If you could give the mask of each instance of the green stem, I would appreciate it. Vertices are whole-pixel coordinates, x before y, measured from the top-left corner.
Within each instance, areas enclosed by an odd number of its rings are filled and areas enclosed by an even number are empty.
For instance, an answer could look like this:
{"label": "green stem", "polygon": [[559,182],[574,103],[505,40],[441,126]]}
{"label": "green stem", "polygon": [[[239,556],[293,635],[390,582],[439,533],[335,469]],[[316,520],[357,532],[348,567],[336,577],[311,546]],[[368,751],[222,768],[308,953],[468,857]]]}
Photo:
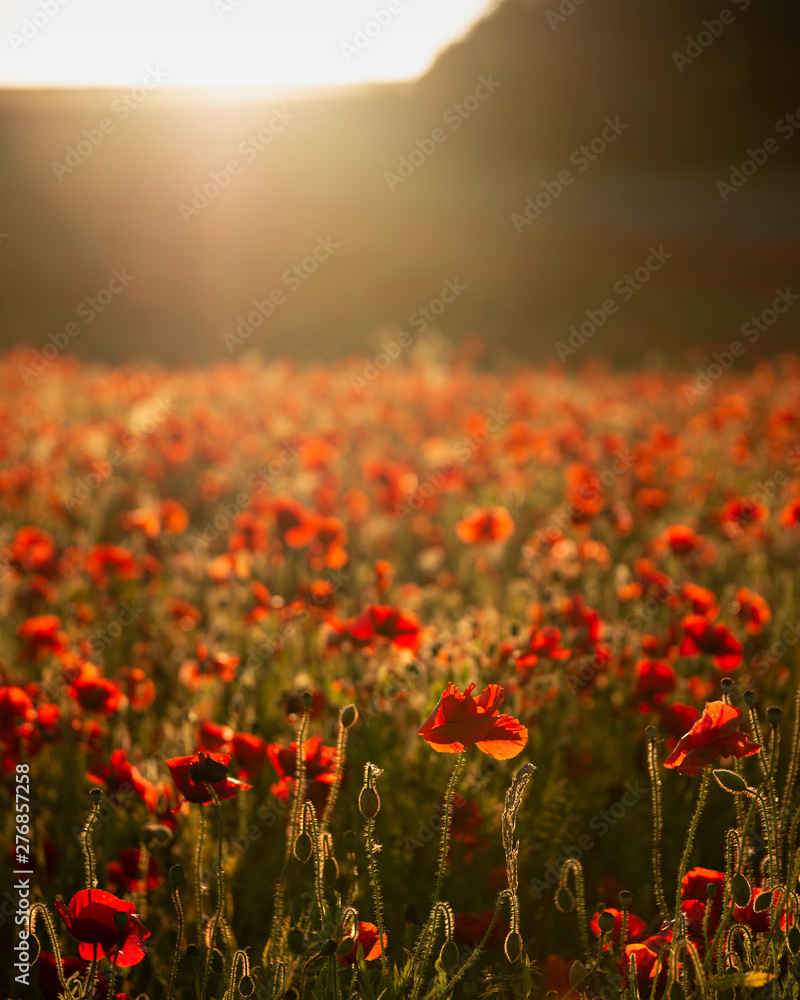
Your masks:
{"label": "green stem", "polygon": [[675,909],[675,922],[677,926],[681,910],[682,881],[687,869],[700,817],[703,811],[707,799],[711,770],[709,766],[703,770],[702,782],[695,810],[687,834],[685,846],[678,871],[677,887]]}
{"label": "green stem", "polygon": [[654,894],[662,919],[669,920],[669,913],[664,892],[661,865],[661,852],[660,848],[663,822],[662,818],[661,785],[656,754],[656,739],[649,739],[648,756],[648,766],[650,778],[653,820],[652,858]]}
{"label": "green stem", "polygon": [[[217,812],[219,828],[218,859],[218,899],[210,931],[204,969],[203,982],[200,1000],[205,1000],[210,975],[212,959],[217,928],[224,904],[225,894],[223,860],[224,824],[221,806],[217,793],[211,784],[206,784],[207,789],[213,797]],[[200,809],[204,808],[201,804]]]}
{"label": "green stem", "polygon": [[85,990],[83,996],[83,1000],[88,1000],[88,998],[92,998],[94,994],[94,986],[97,964],[97,956],[98,946],[96,943],[93,947],[93,956],[87,978]]}
{"label": "green stem", "polygon": [[195,893],[198,947],[202,950],[204,946],[203,888],[202,881],[203,852],[205,835],[205,811],[200,805],[200,821],[195,860]]}
{"label": "green stem", "polygon": [[412,967],[418,971],[411,1000],[418,1000],[427,964],[432,950],[437,911],[444,879],[448,852],[452,802],[452,797],[466,763],[466,750],[458,755],[446,792],[441,836],[439,861],[431,911],[420,935],[412,959]]}
{"label": "green stem", "polygon": [[178,888],[175,884],[171,886],[173,902],[176,910],[178,922],[178,932],[171,970],[168,989],[167,1000],[172,1000],[174,991],[183,936],[184,924],[184,917],[182,905],[179,896]]}
{"label": "green stem", "polygon": [[388,968],[384,942],[381,889],[375,855],[374,832],[375,818],[366,820],[366,832],[368,863],[368,872],[373,898],[380,951],[382,980],[387,981]]}
{"label": "green stem", "polygon": [[[59,943],[53,922],[50,914],[42,903],[34,903],[29,911],[28,924],[28,929],[31,936],[35,938],[35,926],[37,916],[41,916],[45,923],[56,964],[57,973],[59,981],[65,992],[68,992]],[[40,951],[41,946],[36,938]]]}

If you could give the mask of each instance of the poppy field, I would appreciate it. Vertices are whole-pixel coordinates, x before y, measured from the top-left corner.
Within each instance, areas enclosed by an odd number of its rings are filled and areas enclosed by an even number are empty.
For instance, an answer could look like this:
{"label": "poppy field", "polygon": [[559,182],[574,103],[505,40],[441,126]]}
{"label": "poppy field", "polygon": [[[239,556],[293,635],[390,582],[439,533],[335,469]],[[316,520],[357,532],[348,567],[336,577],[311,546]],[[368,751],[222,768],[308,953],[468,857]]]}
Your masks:
{"label": "poppy field", "polygon": [[61,355],[33,372],[23,348],[0,356],[3,432],[0,442],[0,751],[2,755],[3,895],[0,907],[0,996],[29,998],[432,1000],[485,998],[787,998],[800,996],[798,808],[800,801],[800,359],[789,355],[716,378],[690,371],[485,365],[474,341],[446,356],[416,349],[383,364],[361,354],[330,363],[256,359],[171,370],[152,365],[110,368]]}

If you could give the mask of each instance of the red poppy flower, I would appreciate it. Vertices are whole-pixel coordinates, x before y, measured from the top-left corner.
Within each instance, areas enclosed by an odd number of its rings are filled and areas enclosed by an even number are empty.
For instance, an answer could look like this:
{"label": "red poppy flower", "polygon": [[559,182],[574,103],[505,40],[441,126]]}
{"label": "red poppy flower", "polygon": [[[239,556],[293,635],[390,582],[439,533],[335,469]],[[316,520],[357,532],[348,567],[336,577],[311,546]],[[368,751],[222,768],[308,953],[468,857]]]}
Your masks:
{"label": "red poppy flower", "polygon": [[[73,937],[80,942],[79,953],[82,959],[92,959],[96,951],[98,958],[106,957],[117,967],[131,967],[142,961],[146,953],[144,942],[150,935],[135,912],[134,903],[122,900],[113,894],[104,890],[92,889],[78,891],[71,899],[68,907],[60,900],[56,900],[55,906]],[[128,919],[122,930],[117,927],[115,913],[127,914]]]}
{"label": "red poppy flower", "polygon": [[800,524],[800,497],[790,501],[781,511],[779,517],[781,525],[785,528],[790,529]]}
{"label": "red poppy flower", "polygon": [[245,779],[256,778],[260,773],[267,762],[266,749],[266,741],[255,735],[247,733],[235,733],[231,741],[231,751],[240,771],[241,776]]}
{"label": "red poppy flower", "polygon": [[700,712],[694,706],[679,702],[668,705],[658,702],[654,707],[659,714],[662,726],[671,734],[676,737],[683,735],[700,717]]}
{"label": "red poppy flower", "polygon": [[[780,899],[781,891],[777,889],[773,891],[771,903],[764,909],[757,912],[754,909],[754,900],[765,891],[758,887],[754,886],[751,892],[751,898],[745,907],[734,905],[734,920],[738,923],[746,923],[754,933],[769,931],[776,907]],[[785,910],[783,916],[785,921]]]}
{"label": "red poppy flower", "polygon": [[744,624],[745,631],[750,635],[758,635],[770,621],[772,617],[770,607],[763,597],[743,586],[737,591],[735,602],[737,616]]}
{"label": "red poppy flower", "polygon": [[719,513],[719,519],[722,529],[728,535],[741,533],[742,529],[748,526],[760,523],[766,519],[768,512],[767,507],[761,502],[751,497],[738,497],[725,502]]}
{"label": "red poppy flower", "polygon": [[403,612],[396,608],[378,605],[369,605],[366,610],[349,624],[348,633],[356,643],[370,644],[379,638],[383,639],[400,648],[416,650],[419,644],[420,627],[414,616],[407,612]]}
{"label": "red poppy flower", "polygon": [[118,687],[112,682],[102,677],[90,678],[78,677],[68,690],[68,694],[84,709],[91,712],[108,716],[114,715],[123,702],[123,697]]}
{"label": "red poppy flower", "polygon": [[459,539],[466,544],[473,544],[503,541],[512,535],[514,530],[514,522],[508,510],[499,506],[495,506],[480,509],[456,523],[455,530]]}
{"label": "red poppy flower", "polygon": [[635,673],[636,677],[635,696],[640,697],[648,697],[654,694],[664,694],[674,690],[677,685],[675,672],[671,665],[657,660],[643,659],[636,664]]}
{"label": "red poppy flower", "polygon": [[43,615],[30,618],[20,624],[17,629],[18,636],[29,645],[33,655],[37,655],[41,651],[50,651],[56,654],[66,651],[68,635],[60,630],[61,620],[57,615]]}
{"label": "red poppy flower", "polygon": [[536,665],[541,657],[545,657],[557,660],[567,660],[572,655],[570,650],[563,645],[561,629],[553,625],[532,629],[526,645],[515,659],[516,666],[520,669],[527,669]]}
{"label": "red poppy flower", "polygon": [[25,573],[35,573],[47,576],[52,575],[56,567],[56,549],[52,538],[49,533],[37,527],[28,525],[18,529],[8,549],[10,563],[16,568]]}
{"label": "red poppy flower", "polygon": [[[323,814],[332,786],[336,779],[336,748],[322,744],[321,737],[315,735],[306,740],[303,744],[306,787],[306,798],[313,804],[318,820]],[[282,803],[290,800],[296,774],[297,743],[293,742],[287,747],[283,747],[278,744],[269,744],[266,748],[267,757],[281,779],[271,787],[271,791]]]}
{"label": "red poppy flower", "polygon": [[510,759],[518,755],[525,747],[528,737],[528,730],[512,717],[500,714],[497,706],[504,700],[503,689],[494,683],[487,686],[479,697],[471,695],[476,683],[471,684],[462,694],[454,683],[448,683],[438,703],[418,732],[437,752],[460,753],[473,745],[496,759]]}
{"label": "red poppy flower", "polygon": [[680,556],[693,552],[701,550],[704,544],[702,537],[698,535],[689,527],[682,525],[674,525],[667,528],[657,541],[662,546],[669,547],[674,554]]}
{"label": "red poppy flower", "polygon": [[712,591],[690,582],[683,585],[681,589],[682,596],[688,600],[692,606],[692,612],[697,615],[701,615],[711,620],[717,617],[718,611],[716,602],[716,598]]}
{"label": "red poppy flower", "polygon": [[129,794],[132,789],[152,812],[156,812],[159,796],[159,788],[147,779],[142,774],[127,758],[126,751],[120,748],[112,751],[108,764],[93,764],[89,773],[90,780],[96,784],[105,784],[109,793]]}
{"label": "red poppy flower", "polygon": [[635,972],[639,994],[643,997],[652,996],[653,981],[656,980],[655,995],[660,997],[666,984],[668,969],[668,952],[671,940],[668,936],[650,936],[644,942],[625,945],[623,958],[616,964],[622,977],[622,985],[627,988],[630,984],[630,958],[634,958]]}
{"label": "red poppy flower", "polygon": [[[202,764],[201,756],[227,768],[230,763],[230,755],[220,753],[186,755],[170,759],[166,763],[177,788],[184,796],[186,801],[205,805],[215,801],[206,786],[210,784],[220,800],[234,798],[239,790],[249,790],[252,786],[244,782],[225,776],[215,781],[195,781],[192,776],[191,769]],[[182,801],[173,811],[177,811],[183,803]]]}
{"label": "red poppy flower", "polygon": [[[372,961],[381,957],[381,945],[376,925],[363,921],[358,921],[356,932],[353,938],[353,946],[350,952],[344,955],[337,954],[337,961],[344,966],[353,966],[357,960],[358,948],[361,944],[365,961]],[[388,938],[386,932],[382,935],[384,951],[386,948]]]}
{"label": "red poppy flower", "polygon": [[[626,943],[640,940],[646,926],[645,920],[628,911],[626,926]],[[623,912],[610,906],[604,911],[612,914],[614,918],[614,925],[611,932],[611,940],[615,945],[620,942],[623,918]],[[594,934],[599,938],[601,934],[599,923],[600,912],[598,910],[591,919],[590,926]],[[607,943],[604,948],[610,948]]]}
{"label": "red poppy flower", "polygon": [[759,744],[753,743],[739,729],[742,713],[736,708],[722,701],[708,702],[701,717],[681,739],[665,762],[665,767],[678,769],[681,774],[694,776],[719,756],[747,757],[757,753],[760,748]]}
{"label": "red poppy flower", "polygon": [[22,723],[32,721],[37,717],[33,701],[24,689],[16,686],[0,687],[0,740],[10,744],[18,734],[17,730]]}
{"label": "red poppy flower", "polygon": [[200,724],[198,736],[198,749],[205,751],[228,751],[230,742],[233,738],[235,732],[230,726],[216,724],[206,720]]}
{"label": "red poppy flower", "polygon": [[129,893],[135,893],[156,888],[164,882],[161,866],[153,855],[149,855],[146,879],[141,881],[139,869],[141,854],[140,848],[123,848],[118,851],[118,860],[113,860],[106,863],[106,872],[109,883],[121,887]]}
{"label": "red poppy flower", "polygon": [[685,632],[680,645],[680,655],[696,655],[703,653],[712,656],[715,664],[720,670],[731,671],[741,664],[743,656],[743,645],[723,623],[713,624],[701,615],[687,615],[680,623]]}

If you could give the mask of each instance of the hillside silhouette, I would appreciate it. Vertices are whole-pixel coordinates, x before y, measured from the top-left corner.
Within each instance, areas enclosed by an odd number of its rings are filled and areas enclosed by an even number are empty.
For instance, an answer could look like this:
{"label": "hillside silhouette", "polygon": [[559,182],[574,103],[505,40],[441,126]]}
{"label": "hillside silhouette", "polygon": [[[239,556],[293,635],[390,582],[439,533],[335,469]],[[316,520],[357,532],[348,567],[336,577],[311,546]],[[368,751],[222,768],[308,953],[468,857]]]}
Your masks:
{"label": "hillside silhouette", "polygon": [[[728,345],[751,315],[759,315],[796,277],[800,212],[796,191],[800,143],[789,118],[800,102],[793,65],[799,10],[738,0],[722,23],[719,3],[666,0],[561,0],[561,4],[507,0],[414,83],[302,96],[275,94],[215,102],[157,84],[138,102],[125,91],[5,91],[0,94],[0,233],[0,311],[3,347],[22,341],[39,348],[72,323],[67,351],[112,361],[148,357],[169,363],[237,357],[252,347],[267,356],[335,357],[404,330],[419,336],[435,325],[455,339],[475,333],[494,346],[552,362],[573,328],[606,315],[569,363],[600,353],[626,363],[661,352],[692,360]],[[797,347],[800,311],[789,309],[758,343],[759,355]],[[670,255],[635,288],[624,281],[659,250]],[[756,169],[735,186],[732,171],[751,158]]]}

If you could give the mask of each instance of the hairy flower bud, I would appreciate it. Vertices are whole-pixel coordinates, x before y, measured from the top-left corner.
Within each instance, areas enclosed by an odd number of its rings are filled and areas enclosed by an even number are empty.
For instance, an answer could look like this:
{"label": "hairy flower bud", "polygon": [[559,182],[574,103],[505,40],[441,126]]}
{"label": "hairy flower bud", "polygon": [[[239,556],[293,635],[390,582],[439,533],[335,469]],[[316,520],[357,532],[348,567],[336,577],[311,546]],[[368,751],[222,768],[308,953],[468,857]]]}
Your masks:
{"label": "hairy flower bud", "polygon": [[380,798],[376,790],[366,784],[362,789],[359,796],[359,809],[362,815],[367,819],[374,819],[377,815],[380,809]]}

